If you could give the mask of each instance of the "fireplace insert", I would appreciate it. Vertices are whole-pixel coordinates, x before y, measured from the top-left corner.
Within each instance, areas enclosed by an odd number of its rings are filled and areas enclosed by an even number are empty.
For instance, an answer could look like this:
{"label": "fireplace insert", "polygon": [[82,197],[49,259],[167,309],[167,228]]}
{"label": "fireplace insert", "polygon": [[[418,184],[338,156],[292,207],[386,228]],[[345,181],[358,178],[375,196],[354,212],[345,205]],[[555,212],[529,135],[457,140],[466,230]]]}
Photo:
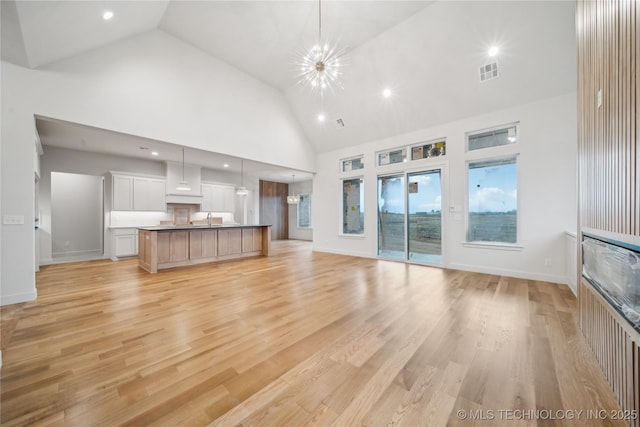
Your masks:
{"label": "fireplace insert", "polygon": [[610,238],[587,233],[583,233],[582,248],[583,276],[622,316],[640,333],[640,246]]}

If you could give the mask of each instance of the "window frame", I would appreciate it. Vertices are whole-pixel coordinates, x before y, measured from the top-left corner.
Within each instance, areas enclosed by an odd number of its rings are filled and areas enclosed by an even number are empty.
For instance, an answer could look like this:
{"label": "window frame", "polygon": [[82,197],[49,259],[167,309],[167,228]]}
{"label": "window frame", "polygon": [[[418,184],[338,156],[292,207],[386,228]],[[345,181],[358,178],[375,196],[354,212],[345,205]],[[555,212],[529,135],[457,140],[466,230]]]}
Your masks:
{"label": "window frame", "polygon": [[[312,215],[312,197],[311,193],[304,193],[298,195],[299,199],[299,203],[296,206],[296,216],[297,214],[296,223],[296,228],[301,229],[307,230],[313,228]],[[309,226],[304,226],[300,225],[300,219],[301,217],[300,212],[300,208],[302,204],[303,197],[309,198],[308,210]]]}
{"label": "window frame", "polygon": [[[476,153],[483,152],[486,150],[498,149],[501,147],[513,147],[518,146],[520,139],[519,121],[514,122],[486,128],[472,131],[465,132],[465,151],[467,154],[472,153]],[[494,132],[505,130],[508,132],[510,128],[515,128],[515,141],[507,143],[508,144],[497,145],[472,149],[469,148],[469,138],[475,136],[480,135],[485,133]]]}
{"label": "window frame", "polygon": [[[408,151],[407,156],[409,161],[432,160],[447,157],[447,137],[443,137],[419,142],[413,144],[408,147]],[[437,156],[433,156],[417,158],[414,159],[413,154],[415,148],[420,148],[429,145],[437,144],[438,143],[444,143],[443,147],[444,153]]]}
{"label": "window frame", "polygon": [[[339,205],[339,228],[338,233],[339,237],[354,238],[364,238],[366,230],[365,217],[366,200],[364,190],[364,183],[365,179],[364,175],[356,175],[354,176],[344,177],[339,179],[340,186],[339,193],[341,199]],[[345,232],[345,222],[344,189],[345,181],[352,181],[354,180],[359,180],[360,202],[360,207],[362,215],[361,233],[349,233]]]}
{"label": "window frame", "polygon": [[[465,178],[466,182],[465,187],[464,237],[462,245],[466,247],[473,247],[497,249],[512,250],[522,250],[521,237],[521,209],[520,178],[521,174],[519,168],[519,153],[511,153],[498,156],[467,159],[465,163]],[[515,243],[507,242],[481,241],[468,241],[468,233],[470,222],[470,208],[469,204],[470,192],[469,178],[470,164],[475,163],[504,161],[513,159],[516,166],[516,192],[517,196],[516,203],[516,239]]]}
{"label": "window frame", "polygon": [[[355,171],[359,171],[365,169],[366,166],[364,160],[364,155],[358,155],[349,157],[341,159],[340,158],[339,165],[339,172],[342,173],[350,173]],[[355,160],[360,160],[363,167],[355,169],[345,170],[345,163],[354,161]]]}
{"label": "window frame", "polygon": [[[409,146],[405,145],[406,146],[402,146],[384,150],[378,151],[375,152],[375,163],[377,167],[389,167],[389,166],[402,164],[408,162],[410,159]],[[385,154],[390,154],[398,151],[403,152],[403,161],[397,162],[381,163],[381,156]]]}

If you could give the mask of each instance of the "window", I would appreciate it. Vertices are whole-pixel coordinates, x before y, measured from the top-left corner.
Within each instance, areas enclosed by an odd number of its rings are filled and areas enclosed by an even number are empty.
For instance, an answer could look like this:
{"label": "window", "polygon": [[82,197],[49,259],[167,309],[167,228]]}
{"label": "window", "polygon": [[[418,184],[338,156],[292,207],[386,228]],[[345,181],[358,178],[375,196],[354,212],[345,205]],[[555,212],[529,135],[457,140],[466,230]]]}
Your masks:
{"label": "window", "polygon": [[346,179],[342,180],[343,201],[342,202],[342,233],[346,235],[360,235],[364,234],[364,198],[363,179],[359,176],[358,178]]}
{"label": "window", "polygon": [[422,143],[417,146],[413,146],[411,149],[411,159],[414,160],[443,156],[446,154],[446,140],[441,140],[429,143]]}
{"label": "window", "polygon": [[362,156],[357,157],[343,160],[341,160],[341,171],[344,172],[348,172],[354,170],[363,169],[364,167],[363,156]]}
{"label": "window", "polygon": [[407,148],[401,148],[399,149],[390,150],[382,152],[377,154],[378,161],[378,165],[383,165],[399,163],[406,161],[407,157]]}
{"label": "window", "polygon": [[469,151],[505,145],[512,144],[517,142],[517,128],[515,123],[511,125],[505,126],[499,128],[473,133],[467,134],[467,149]]}
{"label": "window", "polygon": [[513,244],[517,243],[517,163],[515,155],[507,158],[493,160],[473,161],[468,163],[468,209],[467,242],[495,242]]}
{"label": "window", "polygon": [[311,194],[299,194],[299,202],[297,205],[297,228],[311,228]]}

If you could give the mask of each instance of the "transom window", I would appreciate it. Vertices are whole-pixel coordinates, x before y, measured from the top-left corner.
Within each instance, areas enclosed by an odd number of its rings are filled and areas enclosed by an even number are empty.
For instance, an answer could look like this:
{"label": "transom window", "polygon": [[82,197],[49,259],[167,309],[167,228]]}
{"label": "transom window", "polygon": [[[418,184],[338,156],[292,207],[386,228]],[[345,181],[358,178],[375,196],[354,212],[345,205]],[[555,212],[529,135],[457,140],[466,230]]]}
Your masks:
{"label": "transom window", "polygon": [[509,125],[493,129],[477,132],[467,134],[467,150],[470,151],[505,145],[517,143],[518,139],[518,133],[516,124]]}

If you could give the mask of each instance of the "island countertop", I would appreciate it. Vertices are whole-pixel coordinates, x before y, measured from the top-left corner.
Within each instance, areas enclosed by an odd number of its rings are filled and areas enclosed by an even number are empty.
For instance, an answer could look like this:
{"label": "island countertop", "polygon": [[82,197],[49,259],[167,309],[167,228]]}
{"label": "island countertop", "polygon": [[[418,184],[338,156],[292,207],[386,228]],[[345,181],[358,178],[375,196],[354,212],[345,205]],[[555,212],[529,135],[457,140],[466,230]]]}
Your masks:
{"label": "island countertop", "polygon": [[157,273],[160,269],[193,265],[253,256],[268,256],[270,252],[270,237],[271,225],[263,225],[220,224],[190,225],[174,226],[168,225],[137,227],[139,239],[138,260],[139,267],[151,273]]}
{"label": "island countertop", "polygon": [[200,224],[196,225],[168,225],[148,226],[128,227],[131,228],[137,228],[138,230],[155,231],[163,231],[170,230],[168,231],[203,229],[240,228],[268,227],[271,227],[271,224],[250,224],[246,225],[240,224],[214,224],[210,225],[204,224]]}

